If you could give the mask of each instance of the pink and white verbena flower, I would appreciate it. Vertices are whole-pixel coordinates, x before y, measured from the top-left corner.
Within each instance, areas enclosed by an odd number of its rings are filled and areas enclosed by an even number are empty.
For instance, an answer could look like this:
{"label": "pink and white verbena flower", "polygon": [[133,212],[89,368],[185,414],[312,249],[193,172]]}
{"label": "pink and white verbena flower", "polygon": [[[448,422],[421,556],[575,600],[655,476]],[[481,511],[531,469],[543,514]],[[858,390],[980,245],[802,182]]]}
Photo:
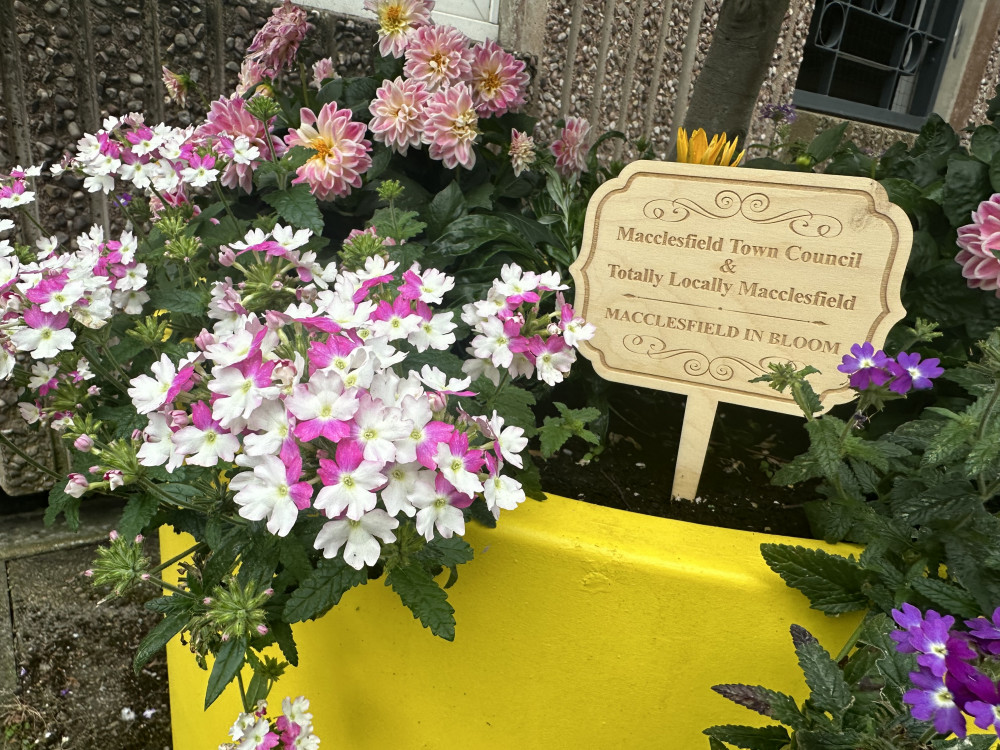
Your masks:
{"label": "pink and white verbena flower", "polygon": [[361,187],[361,175],[371,167],[371,142],[363,137],[366,131],[365,124],[353,121],[349,109],[338,109],[336,102],[330,102],[322,107],[318,115],[305,107],[300,110],[301,127],[290,131],[285,137],[285,142],[289,147],[302,146],[316,152],[304,165],[298,168],[294,183],[307,183],[312,193],[322,201],[349,194],[352,188]]}
{"label": "pink and white verbena flower", "polygon": [[558,139],[550,145],[550,150],[556,158],[555,165],[560,174],[567,178],[572,177],[585,170],[586,163],[587,139],[590,129],[590,124],[582,118],[574,117],[569,117]]}
{"label": "pink and white verbena flower", "polygon": [[422,134],[424,127],[424,106],[429,97],[426,87],[421,81],[398,77],[392,81],[384,80],[369,108],[373,116],[369,126],[374,139],[405,155],[411,146],[418,148],[422,141]]}
{"label": "pink and white verbena flower", "polygon": [[423,82],[431,93],[446,88],[469,79],[473,54],[467,37],[460,31],[454,27],[442,25],[421,26],[411,37],[406,52],[406,61],[404,65],[404,75],[409,79],[415,79]]}
{"label": "pink and white verbena flower", "polygon": [[364,0],[364,9],[375,13],[378,24],[379,52],[383,56],[401,57],[407,48],[410,40],[418,29],[431,23],[430,15],[434,5],[434,0]]}
{"label": "pink and white verbena flower", "polygon": [[960,249],[955,259],[962,267],[962,274],[970,288],[976,288],[994,292],[1000,298],[1000,262],[994,254],[994,250],[1000,251],[1000,193],[995,193],[988,199],[982,202],[971,215],[972,223],[958,228],[957,243]]}
{"label": "pink and white verbena flower", "polygon": [[468,169],[475,165],[476,156],[472,146],[479,133],[477,116],[469,87],[464,84],[459,84],[438,91],[428,99],[425,109],[425,122],[422,138],[429,147],[429,154],[432,158],[440,160],[449,168],[455,168],[460,165]]}

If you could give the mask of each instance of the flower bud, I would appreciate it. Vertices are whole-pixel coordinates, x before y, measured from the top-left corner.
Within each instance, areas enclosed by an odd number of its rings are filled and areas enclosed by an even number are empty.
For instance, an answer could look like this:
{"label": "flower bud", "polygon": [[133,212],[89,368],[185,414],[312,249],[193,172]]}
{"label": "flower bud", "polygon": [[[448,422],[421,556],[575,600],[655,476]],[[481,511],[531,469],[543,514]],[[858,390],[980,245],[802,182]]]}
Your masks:
{"label": "flower bud", "polygon": [[75,498],[81,497],[89,488],[89,483],[85,476],[77,473],[69,474],[69,480],[64,490],[65,493]]}
{"label": "flower bud", "polygon": [[231,267],[236,261],[236,252],[231,248],[224,246],[220,248],[218,255],[218,262],[225,267]]}
{"label": "flower bud", "polygon": [[93,438],[86,434],[82,434],[77,437],[73,444],[75,449],[81,452],[88,452],[93,448],[94,444]]}

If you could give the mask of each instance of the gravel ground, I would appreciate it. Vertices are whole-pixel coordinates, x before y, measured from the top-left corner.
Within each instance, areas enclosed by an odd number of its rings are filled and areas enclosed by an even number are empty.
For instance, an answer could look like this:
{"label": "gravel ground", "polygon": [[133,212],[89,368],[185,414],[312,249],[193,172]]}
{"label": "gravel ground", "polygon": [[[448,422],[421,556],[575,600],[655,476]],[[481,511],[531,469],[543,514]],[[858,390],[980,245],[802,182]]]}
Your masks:
{"label": "gravel ground", "polygon": [[[132,656],[141,640],[160,617],[143,609],[142,602],[151,592],[99,604],[102,594],[80,577],[93,558],[95,546],[89,545],[6,561],[6,569],[14,633],[14,667],[18,686],[13,698],[0,696],[0,745],[6,750],[33,748],[62,748],[78,750],[153,750],[171,748],[166,659],[161,652],[136,676],[131,667]],[[146,554],[158,558],[158,543],[150,539]]]}

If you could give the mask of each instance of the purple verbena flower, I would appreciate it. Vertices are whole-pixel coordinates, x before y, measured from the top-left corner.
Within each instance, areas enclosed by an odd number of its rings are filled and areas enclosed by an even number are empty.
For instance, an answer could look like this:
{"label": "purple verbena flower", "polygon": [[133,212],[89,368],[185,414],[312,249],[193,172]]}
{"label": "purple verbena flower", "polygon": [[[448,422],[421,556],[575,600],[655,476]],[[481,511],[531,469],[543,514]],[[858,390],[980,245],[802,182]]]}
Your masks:
{"label": "purple verbena flower", "polygon": [[953,733],[958,737],[965,737],[966,731],[965,717],[942,679],[928,672],[921,670],[910,674],[910,678],[915,687],[904,694],[903,700],[912,706],[911,712],[914,718],[923,721],[933,721],[936,731],[943,734]]}
{"label": "purple verbena flower", "polygon": [[996,608],[990,620],[983,617],[965,621],[965,625],[969,628],[969,634],[974,640],[977,647],[984,652],[993,655],[1000,654],[1000,608]]}
{"label": "purple verbena flower", "polygon": [[912,390],[929,389],[932,385],[931,380],[943,374],[944,370],[938,366],[940,361],[938,358],[932,358],[922,361],[919,353],[909,354],[905,352],[900,352],[895,361],[890,361],[888,367],[894,378],[889,389],[902,395]]}
{"label": "purple verbena flower", "polygon": [[850,387],[863,391],[871,385],[882,385],[890,380],[891,376],[887,369],[892,360],[881,350],[876,351],[869,341],[862,344],[854,344],[851,348],[851,353],[842,357],[842,364],[836,368],[841,372],[850,375]]}
{"label": "purple verbena flower", "polygon": [[903,603],[903,610],[893,610],[892,615],[897,624],[905,628],[905,632],[895,631],[890,636],[897,641],[897,650],[904,653],[918,653],[917,661],[920,666],[930,670],[935,677],[942,678],[946,671],[945,658],[953,648],[960,658],[970,658],[975,656],[964,641],[952,637],[951,630],[956,618],[950,616],[942,616],[933,610],[928,610],[925,615],[921,615],[920,610],[908,603]]}

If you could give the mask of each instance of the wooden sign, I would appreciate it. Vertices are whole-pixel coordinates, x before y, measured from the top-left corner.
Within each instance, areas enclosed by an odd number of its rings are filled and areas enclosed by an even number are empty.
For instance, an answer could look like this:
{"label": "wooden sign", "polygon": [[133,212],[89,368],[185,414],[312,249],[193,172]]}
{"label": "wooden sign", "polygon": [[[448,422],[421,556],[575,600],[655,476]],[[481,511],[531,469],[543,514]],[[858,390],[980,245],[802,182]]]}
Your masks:
{"label": "wooden sign", "polygon": [[580,255],[570,270],[576,284],[576,307],[598,331],[581,349],[606,379],[688,395],[673,491],[674,496],[694,498],[719,400],[793,414],[800,413],[790,396],[749,380],[768,372],[770,362],[812,365],[822,372],[809,378],[826,409],[853,398],[845,376],[836,369],[853,343],[868,341],[880,347],[892,325],[905,315],[898,293],[913,238],[906,212],[890,203],[882,187],[870,179],[801,173],[642,161],[627,166],[620,176],[601,185],[589,203]]}

